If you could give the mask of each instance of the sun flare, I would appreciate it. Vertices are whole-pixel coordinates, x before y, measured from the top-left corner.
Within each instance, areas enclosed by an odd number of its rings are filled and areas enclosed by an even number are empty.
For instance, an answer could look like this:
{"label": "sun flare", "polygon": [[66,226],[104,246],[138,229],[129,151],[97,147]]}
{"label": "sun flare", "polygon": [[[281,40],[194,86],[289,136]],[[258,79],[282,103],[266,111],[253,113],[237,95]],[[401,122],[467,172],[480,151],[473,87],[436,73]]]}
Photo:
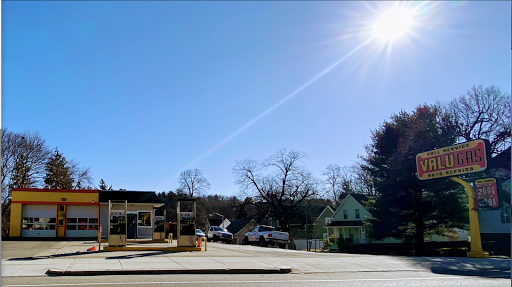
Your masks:
{"label": "sun flare", "polygon": [[402,7],[395,7],[388,10],[378,19],[373,27],[373,31],[374,37],[380,38],[384,41],[393,40],[405,34],[409,29],[413,22],[415,11],[413,10]]}

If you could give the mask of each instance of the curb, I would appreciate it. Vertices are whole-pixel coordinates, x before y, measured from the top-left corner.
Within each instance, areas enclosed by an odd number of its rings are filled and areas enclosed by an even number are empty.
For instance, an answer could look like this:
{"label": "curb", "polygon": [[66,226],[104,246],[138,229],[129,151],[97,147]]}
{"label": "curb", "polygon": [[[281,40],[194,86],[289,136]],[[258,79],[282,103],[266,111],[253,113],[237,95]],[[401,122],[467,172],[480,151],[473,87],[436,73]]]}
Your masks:
{"label": "curb", "polygon": [[86,276],[109,275],[127,275],[134,274],[132,275],[145,274],[280,274],[291,273],[291,267],[278,267],[276,268],[267,268],[245,269],[232,269],[228,268],[224,269],[158,269],[136,270],[101,270],[79,271],[69,271],[58,269],[49,269],[45,274],[60,276]]}

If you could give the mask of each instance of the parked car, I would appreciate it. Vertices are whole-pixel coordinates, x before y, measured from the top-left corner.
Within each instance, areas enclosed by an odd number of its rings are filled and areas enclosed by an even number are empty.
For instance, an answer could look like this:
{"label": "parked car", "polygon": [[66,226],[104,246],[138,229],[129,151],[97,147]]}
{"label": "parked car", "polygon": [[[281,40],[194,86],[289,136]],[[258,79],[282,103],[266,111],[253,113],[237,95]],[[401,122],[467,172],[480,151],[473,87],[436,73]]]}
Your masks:
{"label": "parked car", "polygon": [[207,239],[208,241],[212,240],[214,242],[220,241],[224,241],[226,243],[231,244],[231,243],[233,239],[233,234],[229,232],[224,228],[223,228],[216,226],[211,226],[208,231],[207,235]]}
{"label": "parked car", "polygon": [[289,243],[290,237],[287,232],[278,232],[274,227],[261,225],[262,226],[257,226],[252,230],[250,232],[246,233],[243,240],[243,244],[258,243],[260,247],[265,247],[269,245],[273,245],[278,244],[279,247],[283,249],[285,248],[287,243]]}
{"label": "parked car", "polygon": [[200,239],[202,237],[206,237],[205,233],[199,229],[196,229],[196,235],[197,239]]}

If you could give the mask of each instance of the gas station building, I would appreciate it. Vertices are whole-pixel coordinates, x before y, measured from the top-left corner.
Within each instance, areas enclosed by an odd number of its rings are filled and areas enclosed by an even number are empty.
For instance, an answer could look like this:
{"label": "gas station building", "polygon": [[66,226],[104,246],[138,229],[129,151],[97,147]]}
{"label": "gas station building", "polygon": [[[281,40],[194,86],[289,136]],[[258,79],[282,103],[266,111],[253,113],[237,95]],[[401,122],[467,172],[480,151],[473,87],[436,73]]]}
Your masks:
{"label": "gas station building", "polygon": [[101,226],[102,237],[108,237],[109,201],[116,202],[127,201],[127,239],[152,238],[155,221],[155,210],[164,205],[154,192],[150,191],[101,190],[73,190],[51,189],[17,188],[13,188],[11,202],[10,237],[33,237],[96,238]]}

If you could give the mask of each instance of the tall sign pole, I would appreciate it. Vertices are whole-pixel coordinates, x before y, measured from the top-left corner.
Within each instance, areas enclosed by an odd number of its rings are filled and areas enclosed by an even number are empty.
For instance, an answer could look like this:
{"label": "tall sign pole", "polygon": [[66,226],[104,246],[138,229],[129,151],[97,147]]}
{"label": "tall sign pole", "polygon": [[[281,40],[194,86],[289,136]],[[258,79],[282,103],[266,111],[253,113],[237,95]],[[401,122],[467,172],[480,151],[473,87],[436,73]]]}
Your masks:
{"label": "tall sign pole", "polygon": [[419,180],[424,180],[447,177],[461,184],[465,189],[468,196],[471,244],[471,250],[467,254],[468,257],[477,258],[488,258],[489,254],[482,249],[477,209],[475,205],[475,195],[473,190],[469,183],[455,176],[464,174],[477,172],[485,170],[488,165],[488,142],[480,139],[448,147],[438,149],[421,153],[416,156],[416,162]]}
{"label": "tall sign pole", "polygon": [[489,254],[483,251],[481,243],[481,239],[479,225],[477,208],[475,208],[475,200],[474,193],[471,186],[465,181],[457,177],[451,177],[450,179],[455,181],[463,185],[466,190],[468,196],[469,210],[470,227],[471,245],[471,250],[467,253],[467,257],[478,258],[488,258]]}

